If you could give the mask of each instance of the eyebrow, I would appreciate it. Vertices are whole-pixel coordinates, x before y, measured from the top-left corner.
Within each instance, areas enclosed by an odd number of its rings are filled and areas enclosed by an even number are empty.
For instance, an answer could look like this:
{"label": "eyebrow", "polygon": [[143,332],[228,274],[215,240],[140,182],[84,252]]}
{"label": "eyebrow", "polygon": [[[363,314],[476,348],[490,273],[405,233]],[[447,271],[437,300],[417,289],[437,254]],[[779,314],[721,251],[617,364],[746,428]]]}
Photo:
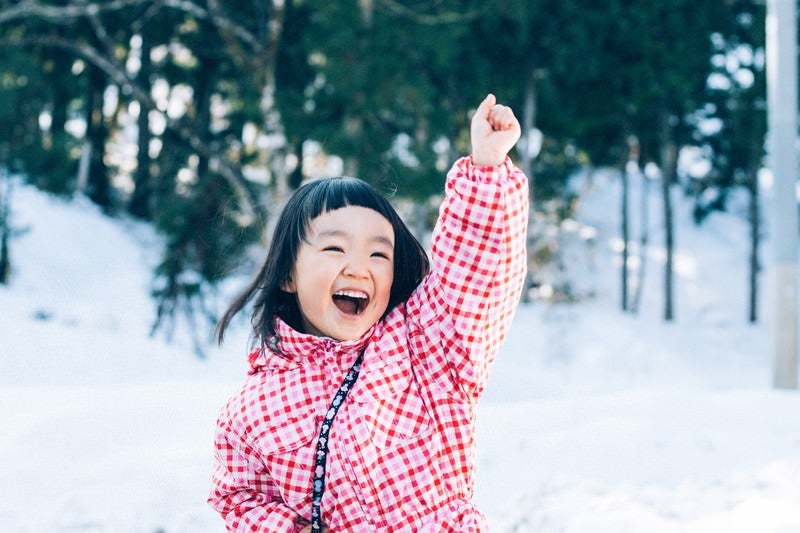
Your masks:
{"label": "eyebrow", "polygon": [[[317,238],[336,237],[348,237],[351,235],[349,233],[343,230],[324,230],[317,233]],[[371,242],[374,242],[386,245],[393,248],[395,243],[388,237],[381,235],[375,235],[367,239]]]}

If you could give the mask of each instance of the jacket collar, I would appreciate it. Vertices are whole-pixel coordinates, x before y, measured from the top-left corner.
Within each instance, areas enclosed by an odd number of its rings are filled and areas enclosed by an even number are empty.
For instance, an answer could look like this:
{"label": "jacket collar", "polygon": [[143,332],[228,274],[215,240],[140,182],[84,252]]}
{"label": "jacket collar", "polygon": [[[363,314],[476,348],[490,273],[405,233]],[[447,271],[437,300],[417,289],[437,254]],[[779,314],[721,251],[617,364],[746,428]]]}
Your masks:
{"label": "jacket collar", "polygon": [[259,346],[250,353],[249,360],[252,373],[264,368],[281,369],[287,369],[309,364],[320,364],[323,360],[325,354],[334,354],[340,366],[348,368],[352,365],[360,352],[376,334],[380,323],[374,325],[358,339],[343,341],[338,341],[328,337],[322,337],[299,332],[287,324],[281,318],[275,317],[275,330],[278,335],[280,352],[276,352],[266,346]]}

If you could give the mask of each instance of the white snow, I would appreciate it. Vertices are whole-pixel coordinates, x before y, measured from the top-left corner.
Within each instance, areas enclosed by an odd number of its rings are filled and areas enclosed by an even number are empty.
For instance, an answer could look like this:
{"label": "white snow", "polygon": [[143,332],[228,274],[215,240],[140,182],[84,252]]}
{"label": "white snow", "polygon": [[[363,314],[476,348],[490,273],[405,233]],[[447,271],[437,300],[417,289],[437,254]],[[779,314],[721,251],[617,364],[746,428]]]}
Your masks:
{"label": "white snow", "polygon": [[[600,173],[578,182],[584,195],[575,220],[564,226],[565,265],[576,293],[597,295],[575,304],[522,304],[479,409],[477,500],[496,532],[800,532],[800,394],[773,389],[770,320],[769,249],[762,250],[760,323],[746,323],[747,227],[740,213],[714,214],[701,228],[691,225],[688,202],[676,191],[676,321],[662,322],[662,245],[660,204],[653,184],[649,224],[652,230],[641,310],[636,316],[619,312],[618,184],[610,175]],[[54,199],[23,185],[14,188],[13,225],[28,230],[11,243],[15,272],[10,287],[0,289],[0,529],[11,532],[223,533],[222,521],[205,503],[211,466],[213,425],[219,408],[242,381],[246,365],[246,320],[239,321],[223,348],[210,348],[206,360],[198,359],[182,334],[170,345],[160,336],[148,337],[155,310],[149,295],[152,268],[158,257],[160,241],[146,226],[104,218],[89,202]],[[638,197],[633,195],[632,213],[639,213]]]}

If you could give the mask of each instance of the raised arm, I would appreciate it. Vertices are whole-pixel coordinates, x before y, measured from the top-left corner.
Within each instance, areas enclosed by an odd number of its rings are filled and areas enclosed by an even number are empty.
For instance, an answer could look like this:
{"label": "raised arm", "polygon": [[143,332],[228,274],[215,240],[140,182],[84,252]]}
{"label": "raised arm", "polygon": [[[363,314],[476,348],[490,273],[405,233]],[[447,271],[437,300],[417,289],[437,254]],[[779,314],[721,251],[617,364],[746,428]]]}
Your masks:
{"label": "raised arm", "polygon": [[489,95],[479,106],[472,119],[471,128],[472,156],[462,158],[455,163],[447,176],[445,194],[433,236],[431,272],[411,301],[412,309],[415,301],[430,350],[423,363],[438,380],[446,376],[471,400],[477,399],[484,387],[489,369],[509,328],[518,302],[526,267],[525,246],[528,216],[528,182],[523,173],[512,164],[507,154],[519,138],[521,127],[510,108],[496,105],[495,96]]}

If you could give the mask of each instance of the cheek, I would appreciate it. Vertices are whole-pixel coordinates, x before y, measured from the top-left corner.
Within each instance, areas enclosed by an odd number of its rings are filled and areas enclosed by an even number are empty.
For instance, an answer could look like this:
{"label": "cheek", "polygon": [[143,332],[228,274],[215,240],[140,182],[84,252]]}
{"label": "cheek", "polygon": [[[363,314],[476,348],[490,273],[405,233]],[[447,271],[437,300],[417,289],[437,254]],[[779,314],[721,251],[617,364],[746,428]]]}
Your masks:
{"label": "cheek", "polygon": [[394,282],[394,267],[390,266],[384,270],[382,276],[383,284],[383,288],[386,292],[388,294],[391,290],[393,286]]}

